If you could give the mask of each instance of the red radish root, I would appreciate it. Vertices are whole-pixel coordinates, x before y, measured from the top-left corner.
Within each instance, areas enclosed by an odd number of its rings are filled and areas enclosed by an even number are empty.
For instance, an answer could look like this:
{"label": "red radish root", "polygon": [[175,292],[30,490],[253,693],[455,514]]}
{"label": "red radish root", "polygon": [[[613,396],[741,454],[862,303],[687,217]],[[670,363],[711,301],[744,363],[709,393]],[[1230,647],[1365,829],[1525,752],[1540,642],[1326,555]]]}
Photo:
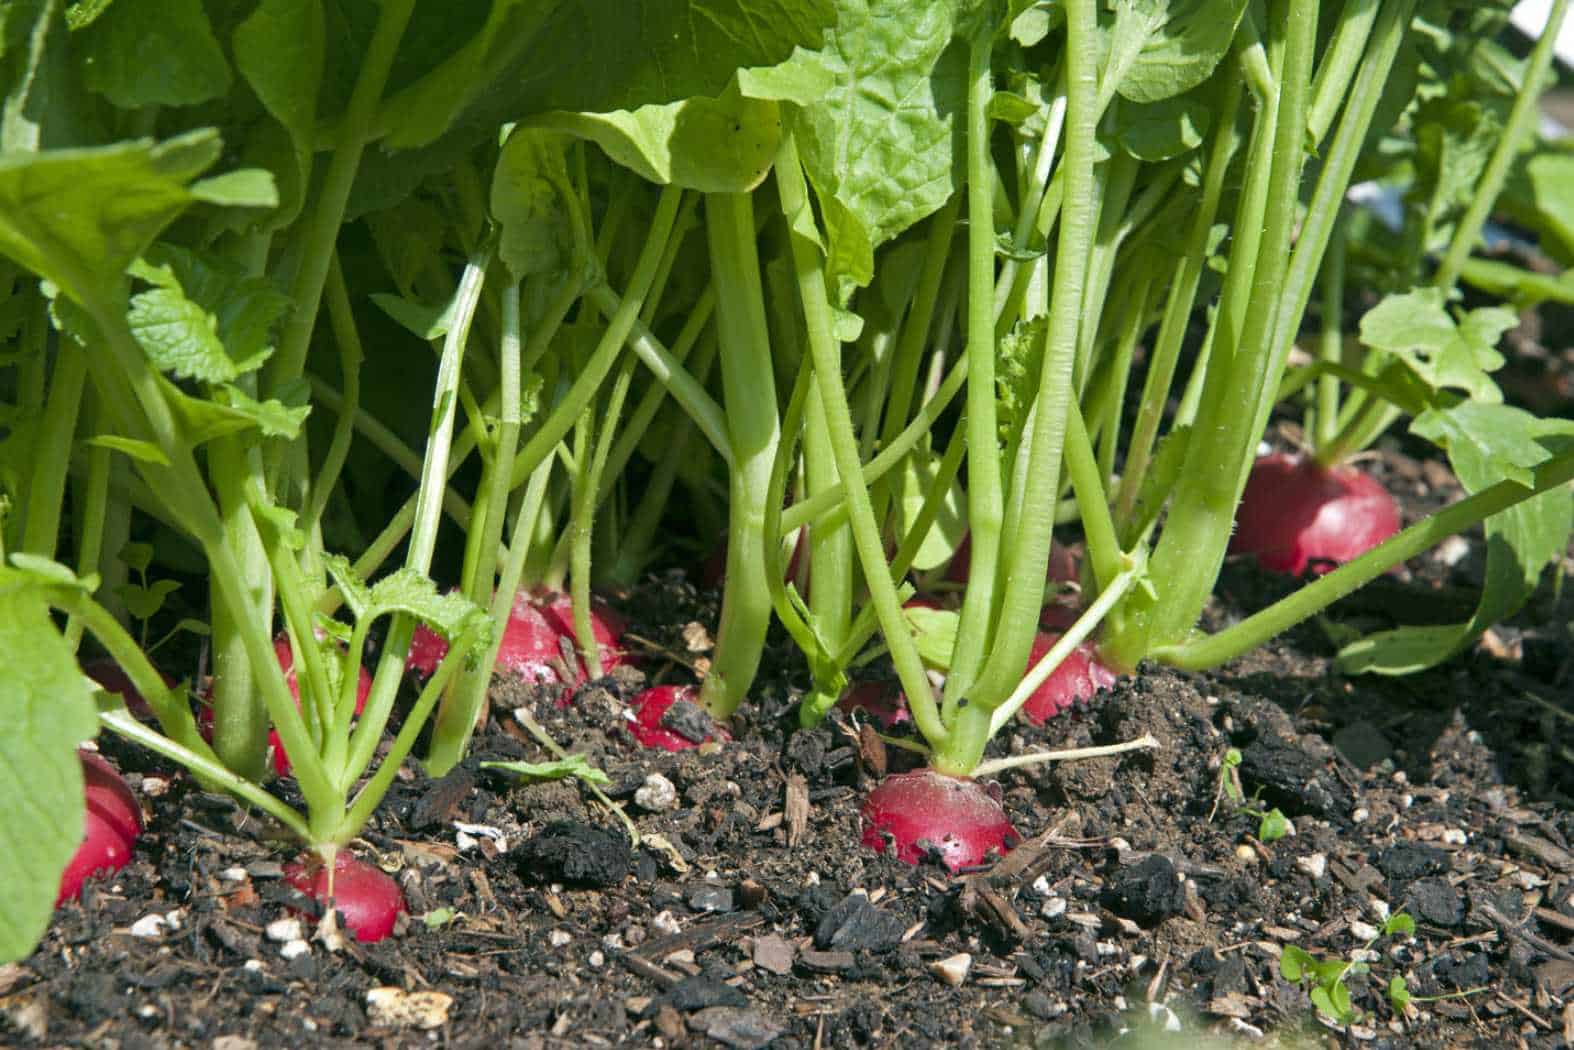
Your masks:
{"label": "red radish root", "polygon": [[[391,934],[399,914],[407,909],[398,883],[380,869],[345,852],[336,855],[333,867],[333,906],[342,918],[343,927],[353,933],[358,941],[369,944],[378,941]],[[310,897],[326,910],[328,903],[328,870],[319,857],[312,855],[304,859],[292,862],[284,867],[285,880],[294,888]]]}
{"label": "red radish root", "polygon": [[[545,686],[578,685],[587,680],[588,674],[578,655],[571,596],[564,592],[533,593],[522,588],[516,596],[498,653],[495,669]],[[604,673],[630,661],[619,645],[626,626],[621,617],[601,600],[593,598],[591,611],[592,631],[599,649]],[[414,634],[405,667],[423,677],[430,676],[447,653],[449,644],[439,635],[420,624]]]}
{"label": "red radish root", "polygon": [[1280,453],[1259,458],[1251,471],[1236,517],[1236,530],[1230,541],[1230,553],[1254,555],[1259,565],[1269,571],[1298,576],[1309,570],[1319,575],[1354,558],[1394,535],[1400,528],[1398,508],[1392,496],[1378,482],[1350,465],[1323,468],[1312,459]]}
{"label": "red radish root", "polygon": [[837,708],[848,713],[863,711],[880,729],[887,729],[912,719],[904,695],[896,682],[862,682],[850,687],[837,702]]}
{"label": "red radish root", "polygon": [[725,732],[708,721],[708,717],[700,708],[697,721],[702,720],[712,731],[698,740],[675,730],[663,721],[675,703],[698,704],[698,690],[692,686],[667,686],[646,689],[636,696],[630,706],[629,731],[641,746],[671,752],[693,749]]}
{"label": "red radish root", "polygon": [[[1101,690],[1112,688],[1118,680],[1118,674],[1101,662],[1092,643],[1084,641],[1072,650],[1049,677],[1023,704],[1021,712],[1030,723],[1038,725],[1092,698]],[[1028,669],[1038,663],[1062,636],[1059,632],[1041,631],[1036,637],[1029,656]]]}
{"label": "red radish root", "polygon": [[869,794],[862,809],[864,845],[882,853],[889,844],[898,860],[915,864],[928,856],[937,856],[952,873],[984,863],[991,853],[1005,854],[1020,839],[991,787],[972,779],[947,776],[930,769],[919,770],[889,775]]}
{"label": "red radish root", "polygon": [[[300,695],[296,669],[293,663],[293,652],[287,637],[281,636],[275,639],[274,648],[291,694],[299,708]],[[281,777],[289,774],[292,766],[276,728],[269,731],[268,746],[275,771]],[[372,679],[365,667],[357,667],[358,675],[355,708],[356,715],[363,713],[372,687]]]}
{"label": "red radish root", "polygon": [[[141,720],[152,719],[153,711],[147,701],[134,686],[129,677],[114,660],[106,657],[88,662],[82,670],[106,692],[120,696],[133,716]],[[177,683],[170,675],[159,672],[167,687],[172,687]]]}
{"label": "red radish root", "polygon": [[55,905],[79,896],[84,879],[96,873],[118,871],[129,862],[134,843],[143,828],[140,807],[130,789],[112,765],[95,752],[78,751],[83,773],[86,808],[84,823],[84,839],[63,871]]}

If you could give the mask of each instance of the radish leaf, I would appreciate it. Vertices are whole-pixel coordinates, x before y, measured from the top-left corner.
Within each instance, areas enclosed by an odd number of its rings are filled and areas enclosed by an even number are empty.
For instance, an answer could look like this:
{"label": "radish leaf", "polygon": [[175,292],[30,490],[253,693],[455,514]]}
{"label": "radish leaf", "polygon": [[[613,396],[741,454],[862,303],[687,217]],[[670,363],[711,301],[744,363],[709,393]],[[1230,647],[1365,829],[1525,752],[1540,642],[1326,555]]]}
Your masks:
{"label": "radish leaf", "polygon": [[84,83],[123,110],[151,106],[187,106],[222,97],[228,90],[232,75],[200,0],[116,0],[97,20],[81,31],[82,61]]}
{"label": "radish leaf", "polygon": [[82,837],[84,807],[81,765],[75,753],[79,744],[95,735],[96,719],[91,689],[76,665],[72,650],[54,625],[41,583],[59,586],[59,573],[50,573],[42,580],[21,568],[0,568],[0,651],[7,654],[6,672],[0,676],[0,721],[7,729],[0,737],[0,963],[24,958],[37,942],[49,920],[62,873]]}

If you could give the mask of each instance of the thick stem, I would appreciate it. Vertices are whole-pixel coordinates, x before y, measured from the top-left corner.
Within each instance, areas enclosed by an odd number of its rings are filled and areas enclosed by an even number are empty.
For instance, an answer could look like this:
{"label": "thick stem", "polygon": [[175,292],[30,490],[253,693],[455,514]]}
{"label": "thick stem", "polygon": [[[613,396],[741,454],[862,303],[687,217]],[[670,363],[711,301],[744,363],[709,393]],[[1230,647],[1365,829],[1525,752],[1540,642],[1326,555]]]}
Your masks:
{"label": "thick stem", "polygon": [[793,137],[785,135],[775,165],[778,190],[787,226],[815,376],[826,409],[833,454],[846,491],[849,516],[858,555],[880,623],[918,729],[933,744],[947,739],[915,642],[905,620],[885,556],[867,487],[862,482],[862,465],[858,460],[856,439],[842,381],[841,356],[834,336],[820,245],[801,231],[813,222],[806,182]]}
{"label": "thick stem", "polygon": [[992,33],[980,27],[971,41],[967,106],[967,143],[968,291],[966,324],[968,372],[966,406],[968,524],[970,539],[970,570],[944,694],[944,718],[948,721],[979,672],[990,644],[997,601],[996,587],[1004,503],[997,431],[994,322],[995,256],[993,213],[993,167],[989,149],[988,104],[993,94],[990,62]]}
{"label": "thick stem", "polygon": [[706,198],[706,223],[713,279],[717,292],[717,328],[731,462],[727,570],[715,658],[701,691],[701,702],[718,718],[730,717],[753,684],[771,615],[770,593],[765,577],[764,526],[771,471],[780,437],[777,398],[757,248],[752,198],[742,194],[712,194]]}
{"label": "thick stem", "polygon": [[1061,468],[1061,452],[1072,389],[1072,371],[1081,322],[1080,310],[1093,234],[1095,127],[1097,108],[1097,29],[1095,0],[1070,0],[1067,5],[1068,41],[1066,57],[1068,100],[1065,154],[1061,167],[1066,186],[1053,277],[1051,307],[1030,435],[1025,444],[1028,466],[1012,548],[1005,553],[1012,570],[1007,578],[996,637],[982,675],[966,692],[973,705],[992,709],[1011,692],[1025,664],[1035,635],[1049,555]]}

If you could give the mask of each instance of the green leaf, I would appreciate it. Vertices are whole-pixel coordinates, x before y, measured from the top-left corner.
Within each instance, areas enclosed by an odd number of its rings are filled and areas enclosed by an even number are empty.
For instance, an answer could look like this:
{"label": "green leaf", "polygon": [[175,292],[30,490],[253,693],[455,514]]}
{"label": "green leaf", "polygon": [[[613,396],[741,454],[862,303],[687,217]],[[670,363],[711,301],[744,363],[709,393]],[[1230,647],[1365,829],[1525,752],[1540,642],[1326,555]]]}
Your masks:
{"label": "green leaf", "polygon": [[118,554],[118,559],[132,571],[140,574],[146,572],[152,562],[154,549],[151,544],[136,542],[128,542],[122,546]]}
{"label": "green leaf", "polygon": [[[1114,91],[1134,102],[1154,102],[1186,92],[1206,80],[1228,50],[1247,0],[1114,0],[1114,24],[1108,29],[1109,57],[1103,76],[1114,79]],[[1101,95],[1110,89],[1101,86]]]}
{"label": "green leaf", "polygon": [[195,199],[187,185],[218,158],[222,147],[215,131],[202,129],[156,145],[147,140],[103,147],[0,156],[0,251],[58,286],[75,301],[84,304],[115,301],[125,269],[146,250],[157,234]]}
{"label": "green leaf", "polygon": [[487,128],[545,111],[606,112],[718,94],[739,67],[770,66],[787,58],[796,46],[816,46],[834,14],[830,0],[693,0],[687,3],[629,3],[625,0],[494,0],[480,30],[426,74],[384,102],[380,118],[391,130],[389,145],[401,149],[425,145],[452,129]]}
{"label": "green leaf", "polygon": [[904,607],[903,614],[912,629],[919,654],[926,665],[941,670],[947,669],[954,650],[959,623],[958,614],[954,611],[923,606],[914,605]]}
{"label": "green leaf", "polygon": [[1301,982],[1306,973],[1316,964],[1316,959],[1303,949],[1293,945],[1286,945],[1281,955],[1279,970],[1285,980],[1297,983]]}
{"label": "green leaf", "polygon": [[1403,1012],[1412,1000],[1405,977],[1396,974],[1390,981],[1387,987],[1387,995],[1396,1012]]}
{"label": "green leaf", "polygon": [[216,40],[200,0],[117,0],[88,27],[80,31],[83,75],[86,85],[123,109],[193,105],[224,96],[232,78],[220,44]]}
{"label": "green leaf", "polygon": [[1347,1024],[1356,1019],[1357,1015],[1351,1005],[1348,989],[1341,981],[1329,984],[1319,985],[1311,990],[1310,998],[1314,1006],[1325,1016],[1341,1024]]}
{"label": "green leaf", "polygon": [[288,171],[275,171],[288,190],[284,195],[285,205],[273,219],[278,226],[290,223],[299,213],[312,166],[317,100],[324,69],[325,37],[322,5],[316,0],[262,0],[253,13],[236,27],[233,36],[235,62],[239,72],[287,137],[288,147],[277,154],[291,166]]}
{"label": "green leaf", "polygon": [[433,582],[412,568],[404,567],[382,578],[367,593],[367,609],[356,616],[375,616],[397,611],[410,614],[427,623],[451,641],[473,632],[480,638],[489,637],[491,626],[489,614],[459,592],[439,594]]}
{"label": "green leaf", "polygon": [[294,390],[281,389],[281,398],[258,401],[240,387],[230,384],[219,387],[212,393],[216,404],[222,405],[236,420],[244,420],[246,425],[257,427],[264,437],[292,439],[297,438],[312,408],[308,402],[309,386],[303,379]]}
{"label": "green leaf", "polygon": [[244,168],[195,182],[190,188],[193,198],[202,202],[223,207],[246,208],[275,208],[279,202],[279,196],[273,172],[259,168]]}
{"label": "green leaf", "polygon": [[89,439],[84,443],[90,446],[104,447],[121,453],[136,461],[165,467],[172,465],[157,444],[152,442],[112,435],[100,435]]}
{"label": "green leaf", "polygon": [[534,763],[522,761],[488,761],[480,763],[481,768],[498,770],[515,775],[528,783],[574,778],[598,785],[610,784],[610,778],[601,770],[591,765],[584,756],[575,754],[565,758],[541,763]]}
{"label": "green leaf", "polygon": [[557,130],[595,142],[616,162],[657,184],[673,184],[702,192],[739,193],[751,191],[767,175],[780,143],[783,122],[777,102],[742,97],[735,80],[719,98],[697,97],[673,103],[605,113],[552,112],[529,119],[530,126]]}
{"label": "green leaf", "polygon": [[1404,912],[1398,912],[1391,915],[1385,922],[1382,929],[1385,935],[1396,935],[1414,936],[1416,925],[1414,919]]}
{"label": "green leaf", "polygon": [[786,65],[813,63],[831,76],[834,84],[819,101],[798,110],[792,123],[804,165],[820,203],[828,236],[828,268],[839,289],[867,284],[872,279],[874,249],[940,208],[956,189],[961,154],[959,117],[965,105],[966,47],[952,42],[956,9],[951,2],[912,3],[907,0],[869,0],[845,5],[819,56],[802,53]]}
{"label": "green leaf", "polygon": [[1278,808],[1270,810],[1262,816],[1259,824],[1258,835],[1259,840],[1266,844],[1277,841],[1285,837],[1290,831],[1290,823],[1287,817]]}
{"label": "green leaf", "polygon": [[370,297],[374,303],[394,320],[411,332],[424,340],[431,341],[443,338],[451,326],[456,302],[452,297],[447,303],[434,306],[386,293],[373,293]]}
{"label": "green leaf", "polygon": [[[566,269],[572,254],[573,229],[563,196],[573,193],[564,152],[569,140],[564,133],[533,128],[516,128],[505,144],[494,171],[490,197],[491,212],[501,227],[499,254],[516,279]],[[413,328],[420,315],[399,305],[405,316],[394,313],[395,305],[379,301],[380,307],[427,339],[437,338]],[[446,330],[452,305],[450,301],[442,316],[441,326]],[[427,331],[436,331],[437,324],[428,322]]]}
{"label": "green leaf", "polygon": [[[1562,486],[1511,507],[1486,521],[1487,561],[1484,590],[1471,619],[1462,624],[1403,628],[1375,634],[1341,649],[1338,660],[1345,673],[1407,674],[1436,665],[1471,644],[1483,630],[1515,613],[1531,595],[1545,567],[1560,557],[1574,529],[1574,492]],[[1447,450],[1452,468],[1468,492],[1475,493],[1505,479],[1529,485],[1534,467],[1574,441],[1574,420],[1541,420],[1518,407],[1465,401],[1447,408],[1432,408],[1413,420],[1411,431]]]}
{"label": "green leaf", "polygon": [[1503,398],[1489,374],[1505,362],[1494,346],[1503,332],[1518,322],[1512,311],[1497,306],[1472,310],[1457,324],[1444,308],[1444,294],[1441,289],[1425,288],[1388,296],[1364,315],[1360,323],[1360,340],[1370,348],[1396,356],[1433,390],[1459,389],[1477,401],[1498,402]]}
{"label": "green leaf", "polygon": [[0,91],[5,97],[0,113],[0,152],[25,152],[98,140],[103,134],[93,127],[93,109],[98,100],[88,98],[80,86],[80,77],[69,48],[67,21],[61,17],[59,0],[14,0],[0,6]]}
{"label": "green leaf", "polygon": [[333,578],[346,605],[357,620],[363,619],[372,604],[370,589],[363,579],[356,573],[349,559],[340,554],[324,554],[323,564]]}
{"label": "green leaf", "polygon": [[145,621],[150,619],[163,607],[168,596],[180,589],[180,582],[172,580],[156,580],[146,586],[131,584],[120,585],[114,589],[134,618]]}
{"label": "green leaf", "polygon": [[154,287],[132,296],[128,322],[133,334],[155,368],[180,378],[212,383],[225,383],[259,368],[273,351],[273,328],[292,303],[265,278],[248,275],[237,263],[169,245],[156,245],[131,268],[131,274]]}
{"label": "green leaf", "polygon": [[12,568],[0,568],[0,652],[6,653],[6,669],[0,681],[0,779],[0,964],[21,960],[33,950],[50,920],[62,872],[83,837],[83,780],[76,747],[95,734],[97,720],[89,682],[78,669],[72,649],[55,626],[43,591],[31,574]]}
{"label": "green leaf", "polygon": [[1193,92],[1145,104],[1129,104],[1120,106],[1115,117],[1118,139],[1122,148],[1138,159],[1151,162],[1165,161],[1195,150],[1205,139],[1211,127],[1212,110],[1208,101]]}
{"label": "green leaf", "polygon": [[[954,478],[938,513],[921,543],[911,567],[919,572],[927,572],[948,562],[955,553],[966,530],[966,496],[961,486]],[[896,504],[898,537],[905,537],[915,525],[926,497],[935,484],[940,458],[927,448],[919,448],[904,461],[901,472],[896,481],[897,495]]]}

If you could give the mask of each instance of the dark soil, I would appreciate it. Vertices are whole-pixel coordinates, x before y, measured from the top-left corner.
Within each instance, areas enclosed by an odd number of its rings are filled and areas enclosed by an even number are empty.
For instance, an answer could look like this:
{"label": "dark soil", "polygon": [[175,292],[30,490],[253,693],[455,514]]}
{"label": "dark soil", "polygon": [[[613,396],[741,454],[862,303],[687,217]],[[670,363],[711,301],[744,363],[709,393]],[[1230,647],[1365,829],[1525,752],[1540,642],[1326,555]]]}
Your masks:
{"label": "dark soil", "polygon": [[[330,950],[322,941],[281,942],[290,894],[279,875],[291,849],[256,818],[137,752],[103,741],[143,796],[150,823],[127,870],[61,910],[36,954],[0,971],[0,1045],[25,1046],[279,1048],[346,1045],[860,1047],[1104,1045],[1130,1026],[1185,1026],[1177,1045],[1196,1046],[1205,1030],[1240,1039],[1378,1046],[1574,1046],[1574,767],[1567,742],[1574,703],[1573,599],[1546,589],[1520,618],[1446,666],[1407,679],[1342,678],[1331,661],[1339,631],[1465,618],[1480,574],[1480,539],[1467,536],[1217,674],[1147,668],[1087,709],[1005,734],[991,752],[1110,743],[1153,733],[1161,747],[1116,757],[1012,771],[998,778],[1022,844],[992,868],[953,879],[935,865],[910,867],[861,847],[858,804],[873,769],[902,757],[843,720],[791,734],[804,673],[785,648],[774,648],[729,744],[677,755],[638,751],[621,726],[638,673],[585,686],[565,710],[513,683],[498,683],[492,720],[467,764],[438,782],[409,767],[357,847],[402,881],[412,914],[386,942]],[[685,682],[715,624],[715,599],[672,577],[651,580],[624,602],[651,679]],[[644,839],[632,850],[621,824],[575,780],[516,787],[481,761],[546,757],[511,712],[522,705],[564,746],[603,769]],[[1292,944],[1320,958],[1367,962],[1345,982],[1362,1019],[1343,1029],[1320,1019],[1303,988],[1280,977],[1280,956]],[[1446,472],[1391,445],[1371,465],[1413,516],[1459,494]],[[1231,564],[1209,616],[1214,627],[1294,586]],[[1386,917],[1402,910],[1415,919],[1416,935],[1373,939]],[[1294,833],[1262,842],[1260,813],[1276,806]],[[1231,747],[1246,805],[1220,794]],[[1384,992],[1401,975],[1417,1001],[1397,1011]]]}

